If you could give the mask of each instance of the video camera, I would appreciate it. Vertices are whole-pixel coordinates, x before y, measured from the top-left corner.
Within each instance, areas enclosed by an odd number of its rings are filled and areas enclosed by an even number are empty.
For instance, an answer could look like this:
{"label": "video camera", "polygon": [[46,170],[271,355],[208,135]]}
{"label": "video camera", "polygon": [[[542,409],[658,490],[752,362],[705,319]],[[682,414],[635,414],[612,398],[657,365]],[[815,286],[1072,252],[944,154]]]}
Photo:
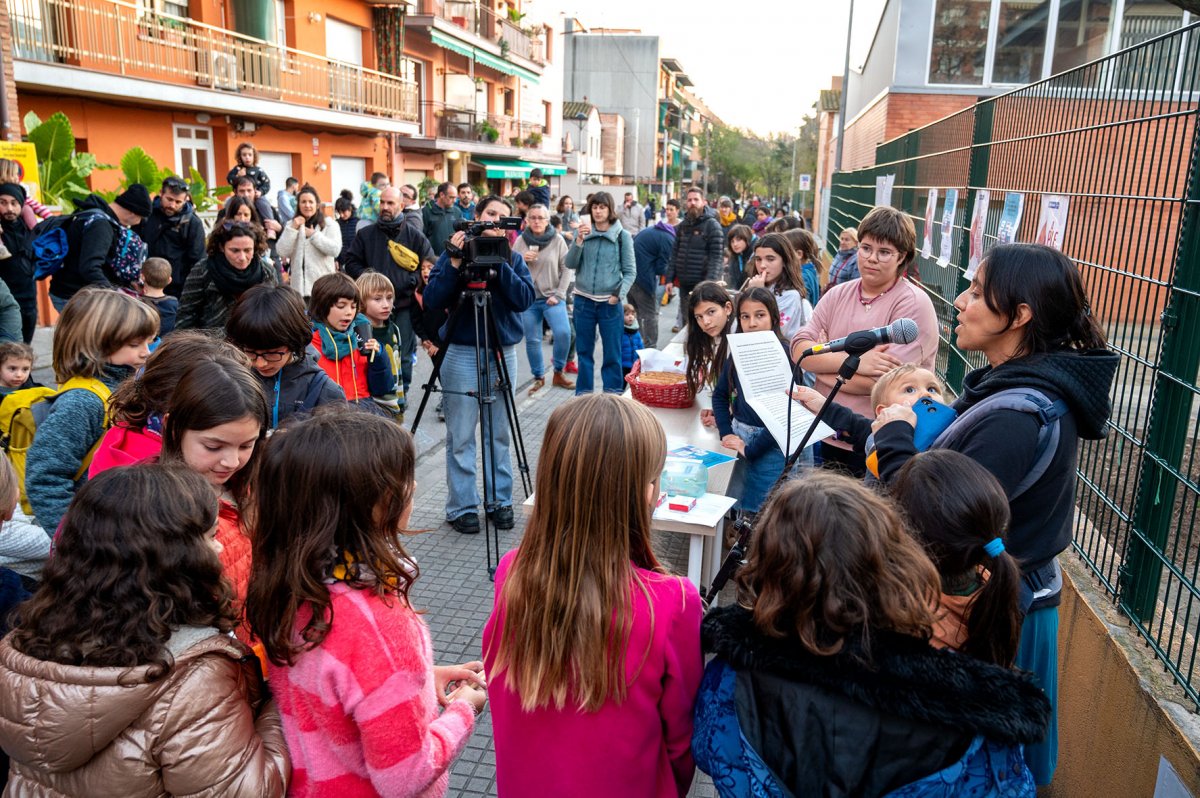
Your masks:
{"label": "video camera", "polygon": [[463,262],[461,270],[468,285],[485,283],[497,274],[496,267],[510,261],[511,249],[506,236],[482,236],[483,231],[495,229],[504,230],[521,230],[523,220],[516,216],[507,216],[495,221],[480,221],[462,220],[455,223],[455,230],[468,233],[462,247],[456,251],[452,245],[446,246],[452,257],[461,257]]}

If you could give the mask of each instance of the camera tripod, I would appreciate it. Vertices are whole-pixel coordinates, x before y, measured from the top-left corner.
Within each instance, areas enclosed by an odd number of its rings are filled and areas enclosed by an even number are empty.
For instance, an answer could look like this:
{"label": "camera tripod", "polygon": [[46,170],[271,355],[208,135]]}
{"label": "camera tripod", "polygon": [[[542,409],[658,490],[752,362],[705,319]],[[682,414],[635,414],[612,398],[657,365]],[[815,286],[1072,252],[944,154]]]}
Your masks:
{"label": "camera tripod", "polygon": [[[493,298],[486,281],[470,277],[456,307],[450,313],[446,326],[446,339],[434,358],[432,373],[423,388],[423,396],[410,430],[415,434],[431,395],[435,391],[449,395],[471,396],[475,398],[481,427],[480,436],[481,468],[485,517],[483,530],[486,548],[486,563],[489,576],[493,581],[500,554],[499,528],[492,523],[492,515],[501,506],[496,497],[497,463],[492,409],[498,397],[504,406],[506,419],[512,434],[511,446],[515,449],[517,466],[526,497],[532,492],[532,484],[525,448],[514,401],[511,378],[499,341],[498,329],[491,311]],[[465,319],[468,306],[471,310],[476,370],[476,387],[474,391],[451,391],[438,386],[442,366],[454,332]]]}

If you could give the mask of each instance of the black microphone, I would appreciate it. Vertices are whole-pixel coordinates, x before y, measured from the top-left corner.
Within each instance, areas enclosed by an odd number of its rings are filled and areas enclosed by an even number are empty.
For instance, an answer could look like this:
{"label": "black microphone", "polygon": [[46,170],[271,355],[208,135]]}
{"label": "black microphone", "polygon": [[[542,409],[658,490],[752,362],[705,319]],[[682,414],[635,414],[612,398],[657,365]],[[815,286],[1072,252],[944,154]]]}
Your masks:
{"label": "black microphone", "polygon": [[918,335],[918,327],[914,320],[907,318],[901,318],[887,326],[855,332],[841,338],[825,343],[817,344],[807,349],[802,353],[802,357],[823,353],[844,352],[854,355],[860,355],[881,344],[889,343],[906,344],[915,341]]}

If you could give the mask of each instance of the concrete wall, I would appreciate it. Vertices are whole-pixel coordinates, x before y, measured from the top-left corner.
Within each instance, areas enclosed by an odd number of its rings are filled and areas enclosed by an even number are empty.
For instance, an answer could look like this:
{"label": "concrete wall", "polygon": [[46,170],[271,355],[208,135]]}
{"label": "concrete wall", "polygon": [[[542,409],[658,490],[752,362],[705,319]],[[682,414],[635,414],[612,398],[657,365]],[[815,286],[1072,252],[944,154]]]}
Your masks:
{"label": "concrete wall", "polygon": [[634,126],[638,128],[636,156],[638,170],[648,177],[655,160],[655,128],[658,104],[659,40],[658,36],[584,34],[574,33],[565,36],[564,79],[564,99],[574,101],[586,100],[597,106],[602,113],[619,113],[626,121],[626,141],[623,172],[632,175],[635,165]]}
{"label": "concrete wall", "polygon": [[1067,577],[1060,609],[1059,655],[1060,659],[1059,760],[1054,783],[1040,794],[1045,798],[1148,798],[1154,794],[1160,759],[1165,758],[1191,795],[1200,795],[1200,754],[1197,750],[1200,723],[1161,667],[1125,620],[1119,617],[1108,598],[1100,594],[1084,567],[1072,555],[1061,557]]}

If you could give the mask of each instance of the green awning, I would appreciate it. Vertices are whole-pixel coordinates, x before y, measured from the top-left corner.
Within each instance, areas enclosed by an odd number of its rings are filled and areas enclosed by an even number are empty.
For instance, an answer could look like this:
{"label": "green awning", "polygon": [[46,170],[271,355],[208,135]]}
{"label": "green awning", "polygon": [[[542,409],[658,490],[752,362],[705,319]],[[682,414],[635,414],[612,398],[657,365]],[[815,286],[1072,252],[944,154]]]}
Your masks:
{"label": "green awning", "polygon": [[522,179],[528,178],[533,168],[540,168],[545,176],[562,175],[566,173],[566,167],[560,164],[547,164],[511,159],[500,159],[475,156],[473,160],[485,168],[486,177],[501,179],[505,178]]}
{"label": "green awning", "polygon": [[506,74],[517,76],[533,84],[539,84],[539,76],[531,71],[506,60],[492,55],[484,51],[475,50],[475,58],[477,62]]}
{"label": "green awning", "polygon": [[558,176],[566,174],[567,170],[565,165],[561,164],[548,164],[536,162],[530,162],[530,166],[541,168],[544,176]]}
{"label": "green awning", "polygon": [[434,28],[429,31],[432,43],[438,46],[474,60],[479,63],[506,74],[517,76],[533,84],[539,83],[539,76],[531,71],[487,52],[479,50],[469,44],[447,35]]}
{"label": "green awning", "polygon": [[523,161],[487,158],[475,156],[473,160],[485,168],[485,174],[487,178],[505,179],[503,178],[521,179],[528,178],[533,166]]}

